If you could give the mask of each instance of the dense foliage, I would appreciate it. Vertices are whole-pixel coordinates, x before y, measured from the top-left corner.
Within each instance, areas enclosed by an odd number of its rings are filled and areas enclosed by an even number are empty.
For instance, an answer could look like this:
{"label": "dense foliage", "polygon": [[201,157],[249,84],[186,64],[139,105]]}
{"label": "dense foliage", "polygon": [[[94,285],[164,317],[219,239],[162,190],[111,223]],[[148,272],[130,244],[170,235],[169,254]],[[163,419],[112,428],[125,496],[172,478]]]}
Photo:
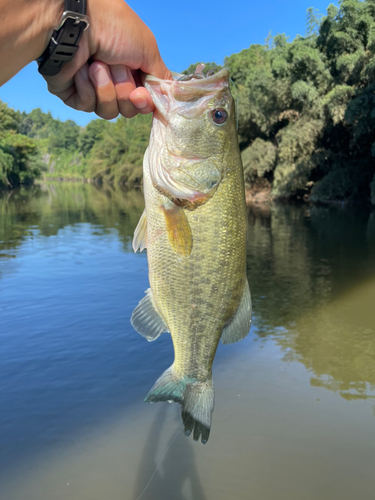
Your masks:
{"label": "dense foliage", "polygon": [[[259,190],[269,192],[273,198],[301,198],[324,202],[352,200],[372,201],[375,205],[375,0],[341,0],[339,8],[330,4],[325,17],[312,8],[308,9],[306,34],[290,42],[285,34],[270,35],[264,45],[254,45],[225,59],[224,65],[228,67],[237,90],[239,134],[247,186],[255,193]],[[141,184],[142,178],[142,159],[149,137],[151,122],[151,116],[139,116],[129,121],[120,117],[115,123],[95,119],[84,128],[78,127],[73,121],[62,122],[36,108],[30,114],[14,112],[1,103],[0,112],[0,183],[7,185],[28,180],[40,172],[40,157],[44,162],[45,176],[65,178],[88,178],[98,181]],[[204,71],[221,68],[214,63],[208,63]],[[188,74],[195,70],[195,63],[184,72]]]}
{"label": "dense foliage", "polygon": [[144,153],[148,143],[151,127],[151,116],[138,116],[131,120],[120,118],[115,122],[109,122],[100,119],[94,120],[85,127],[80,127],[70,120],[64,122],[53,118],[50,113],[44,113],[38,108],[28,114],[16,112],[0,101],[0,187],[9,187],[30,182],[42,174],[46,177],[64,179],[88,179],[118,183],[142,184],[142,162]]}
{"label": "dense foliage", "polygon": [[109,122],[100,119],[94,120],[85,127],[80,127],[70,120],[62,122],[53,118],[50,113],[46,114],[39,109],[35,109],[29,114],[23,113],[20,128],[22,132],[30,138],[34,139],[39,148],[46,166],[45,175],[54,178],[61,178],[78,179],[87,178],[97,181],[103,181],[123,183],[141,183],[142,177],[142,160],[149,138],[151,126],[151,116],[138,116],[131,120],[120,118],[115,122]]}
{"label": "dense foliage", "polygon": [[12,187],[21,183],[30,183],[40,173],[41,163],[37,148],[35,142],[20,133],[20,125],[21,121],[20,114],[12,110],[0,101],[0,186]]}
{"label": "dense foliage", "polygon": [[375,203],[375,0],[341,0],[339,9],[331,4],[325,17],[309,8],[307,18],[307,32],[305,37],[298,36],[291,44],[283,33],[268,38],[264,46],[254,45],[238,54],[228,57],[225,62],[238,89],[239,101],[239,128],[240,144],[242,148],[246,183],[251,186],[269,187],[274,197],[309,197],[314,201],[335,201],[353,199],[370,199]]}

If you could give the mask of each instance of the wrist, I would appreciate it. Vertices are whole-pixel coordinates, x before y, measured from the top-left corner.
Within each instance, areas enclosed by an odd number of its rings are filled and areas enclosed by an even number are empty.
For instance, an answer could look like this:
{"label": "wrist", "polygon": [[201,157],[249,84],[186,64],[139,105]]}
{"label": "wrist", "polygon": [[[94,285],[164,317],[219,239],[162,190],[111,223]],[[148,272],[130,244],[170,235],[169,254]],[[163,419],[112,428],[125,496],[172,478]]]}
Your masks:
{"label": "wrist", "polygon": [[47,0],[40,3],[44,4],[45,10],[40,10],[38,13],[37,26],[38,34],[38,38],[35,44],[35,56],[32,60],[37,59],[42,54],[49,42],[55,27],[59,25],[64,9],[64,0]]}
{"label": "wrist", "polygon": [[48,42],[53,30],[54,25],[58,22],[61,17],[63,10],[63,0],[0,0],[0,7],[2,22],[0,37],[0,62],[2,69],[0,77],[0,85],[4,83],[17,73],[18,71],[41,55]]}
{"label": "wrist", "polygon": [[37,60],[39,67],[39,72],[44,76],[54,76],[58,74],[66,64],[72,61],[79,49],[79,43],[84,32],[90,25],[89,19],[86,14],[87,10],[86,5],[86,0],[64,0],[64,12],[59,23],[56,24],[51,37],[45,50]]}

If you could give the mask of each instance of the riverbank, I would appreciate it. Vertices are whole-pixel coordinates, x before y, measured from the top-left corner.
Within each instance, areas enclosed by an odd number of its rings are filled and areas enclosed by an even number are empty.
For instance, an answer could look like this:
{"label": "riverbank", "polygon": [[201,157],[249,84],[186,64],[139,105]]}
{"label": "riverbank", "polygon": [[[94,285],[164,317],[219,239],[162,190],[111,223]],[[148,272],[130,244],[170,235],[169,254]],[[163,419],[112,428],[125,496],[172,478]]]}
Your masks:
{"label": "riverbank", "polygon": [[[340,200],[311,200],[310,196],[306,195],[299,197],[289,198],[281,198],[273,199],[271,186],[268,182],[262,181],[250,186],[245,187],[245,197],[247,206],[268,206],[275,203],[289,204],[293,204],[297,203],[309,205],[344,206],[366,206],[371,209],[375,204],[375,196],[371,203],[367,200],[352,200],[348,199]],[[57,176],[49,175],[37,179],[33,182],[35,186],[42,186],[51,183],[57,183],[88,184],[105,187],[107,186],[112,190],[123,190],[142,189],[142,184],[134,184],[106,182],[96,179],[73,176]],[[10,193],[14,190],[28,186],[22,185],[17,186],[7,187],[3,186],[0,190],[3,193]]]}

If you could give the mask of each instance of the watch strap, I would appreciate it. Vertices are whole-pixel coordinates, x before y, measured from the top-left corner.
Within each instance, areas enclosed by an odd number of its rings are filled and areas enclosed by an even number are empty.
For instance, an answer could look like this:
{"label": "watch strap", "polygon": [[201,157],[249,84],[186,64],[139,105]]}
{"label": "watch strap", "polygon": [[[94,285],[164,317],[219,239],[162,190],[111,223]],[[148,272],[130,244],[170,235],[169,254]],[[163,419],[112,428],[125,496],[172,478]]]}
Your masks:
{"label": "watch strap", "polygon": [[43,53],[37,60],[39,66],[38,71],[45,76],[53,76],[59,73],[64,65],[72,60],[79,48],[79,42],[85,29],[89,26],[89,21],[86,15],[86,0],[64,0],[64,13],[61,21],[60,26],[56,27],[54,31],[47,47]]}

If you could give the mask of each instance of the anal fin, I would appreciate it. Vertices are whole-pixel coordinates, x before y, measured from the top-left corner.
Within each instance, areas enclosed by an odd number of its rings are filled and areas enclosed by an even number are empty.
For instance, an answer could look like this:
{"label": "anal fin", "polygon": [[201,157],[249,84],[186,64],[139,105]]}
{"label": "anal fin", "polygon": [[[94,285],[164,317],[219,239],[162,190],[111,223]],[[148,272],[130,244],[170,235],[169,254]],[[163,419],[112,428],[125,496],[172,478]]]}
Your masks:
{"label": "anal fin", "polygon": [[183,399],[183,395],[186,385],[181,378],[176,374],[172,365],[159,377],[152,388],[146,396],[145,401],[151,403],[155,402],[168,401],[172,401],[182,403]]}
{"label": "anal fin", "polygon": [[147,218],[146,209],[144,209],[140,219],[136,228],[134,234],[132,246],[135,254],[139,248],[141,253],[147,246]]}
{"label": "anal fin", "polygon": [[221,340],[223,344],[227,344],[234,343],[243,339],[248,335],[250,329],[251,323],[252,308],[251,297],[248,281],[246,280],[245,286],[241,301],[237,311],[235,315],[229,324],[224,328],[222,333]]}
{"label": "anal fin", "polygon": [[156,308],[153,301],[151,288],[146,291],[146,296],[141,300],[132,313],[131,324],[136,331],[150,342],[156,340],[163,332],[169,332],[168,327]]}

